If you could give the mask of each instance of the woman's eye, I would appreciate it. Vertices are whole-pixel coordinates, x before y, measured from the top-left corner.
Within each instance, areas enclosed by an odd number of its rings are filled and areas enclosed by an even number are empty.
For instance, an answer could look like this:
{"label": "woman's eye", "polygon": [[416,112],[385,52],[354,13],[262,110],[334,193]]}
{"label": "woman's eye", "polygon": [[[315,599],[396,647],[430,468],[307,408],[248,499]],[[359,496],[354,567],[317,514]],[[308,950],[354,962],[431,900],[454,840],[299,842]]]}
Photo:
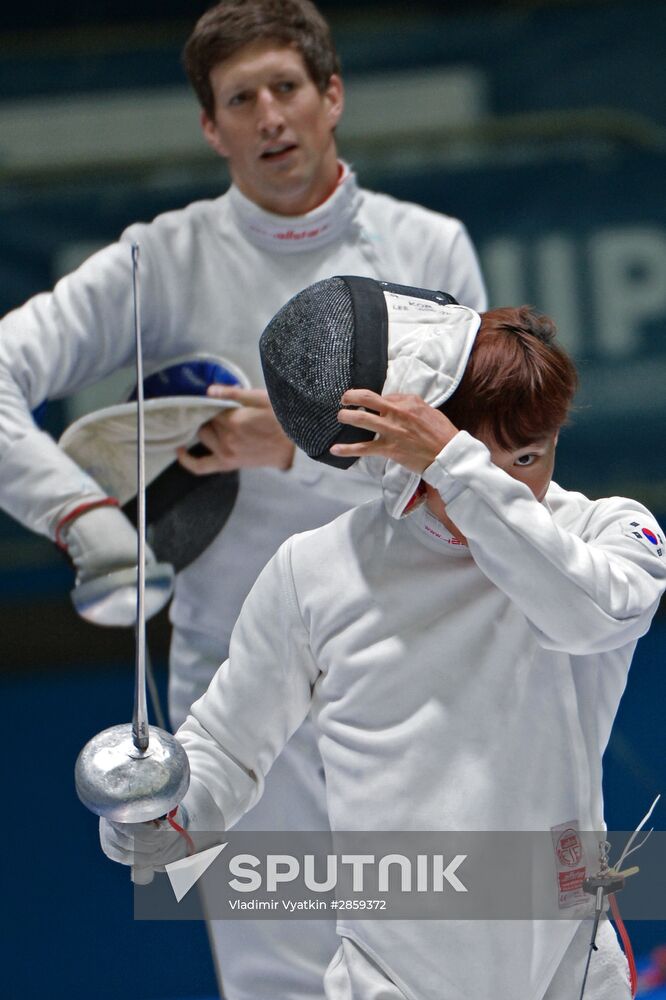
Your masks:
{"label": "woman's eye", "polygon": [[529,466],[533,464],[537,457],[534,453],[518,456],[515,462],[516,465],[524,467]]}

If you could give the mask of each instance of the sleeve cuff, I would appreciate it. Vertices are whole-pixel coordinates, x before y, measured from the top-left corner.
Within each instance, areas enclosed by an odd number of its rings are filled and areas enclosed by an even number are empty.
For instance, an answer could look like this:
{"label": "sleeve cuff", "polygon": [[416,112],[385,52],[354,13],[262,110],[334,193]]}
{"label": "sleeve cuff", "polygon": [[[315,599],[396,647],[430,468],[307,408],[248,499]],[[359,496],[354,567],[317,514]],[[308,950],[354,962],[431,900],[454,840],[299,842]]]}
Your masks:
{"label": "sleeve cuff", "polygon": [[205,786],[197,778],[191,778],[188,790],[180,805],[185,810],[187,817],[186,827],[189,831],[200,832],[224,831],[226,827],[224,817]]}
{"label": "sleeve cuff", "polygon": [[480,449],[488,451],[482,443],[464,430],[458,432],[440,452],[431,465],[424,470],[422,477],[428,484],[436,489],[446,504],[452,503],[469,485],[457,478],[454,471],[455,465],[458,460],[472,455]]}
{"label": "sleeve cuff", "polygon": [[2,458],[2,475],[0,479],[0,502],[4,510],[26,527],[54,539],[57,524],[80,504],[106,500],[106,494],[96,481],[63,452],[48,434],[32,427],[27,433],[8,447]]}

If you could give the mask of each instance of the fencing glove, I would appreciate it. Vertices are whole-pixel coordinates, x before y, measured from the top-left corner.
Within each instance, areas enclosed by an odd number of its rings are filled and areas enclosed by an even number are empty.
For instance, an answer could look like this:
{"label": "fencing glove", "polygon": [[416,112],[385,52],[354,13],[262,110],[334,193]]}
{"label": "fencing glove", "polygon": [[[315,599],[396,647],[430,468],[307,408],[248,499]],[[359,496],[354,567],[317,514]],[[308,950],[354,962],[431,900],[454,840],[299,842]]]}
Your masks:
{"label": "fencing glove", "polygon": [[225,828],[224,818],[205,787],[199,782],[193,779],[183,801],[172,818],[190,837],[185,837],[174,829],[166,818],[142,823],[126,823],[112,822],[101,816],[99,824],[100,845],[105,855],[117,863],[142,869],[162,870],[165,865],[184,857],[189,853],[199,852],[218,843]]}
{"label": "fencing glove", "polygon": [[[56,530],[56,542],[72,561],[76,574],[76,585],[71,594],[74,607],[81,617],[93,623],[108,626],[130,626],[135,624],[137,608],[137,578],[138,537],[135,528],[112,498],[77,506],[60,521]],[[170,564],[158,564],[150,548],[145,546],[146,568],[145,613],[148,619],[162,609],[172,594],[175,575]]]}

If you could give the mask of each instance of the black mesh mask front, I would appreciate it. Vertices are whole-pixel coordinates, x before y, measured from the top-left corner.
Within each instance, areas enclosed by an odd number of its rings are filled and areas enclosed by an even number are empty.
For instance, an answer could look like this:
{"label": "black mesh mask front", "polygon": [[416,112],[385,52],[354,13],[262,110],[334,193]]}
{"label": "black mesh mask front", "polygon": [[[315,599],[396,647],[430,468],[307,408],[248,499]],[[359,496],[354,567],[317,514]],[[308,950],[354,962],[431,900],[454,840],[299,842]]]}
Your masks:
{"label": "black mesh mask front", "polygon": [[338,467],[349,467],[356,459],[342,459],[331,455],[329,449],[333,443],[372,439],[373,433],[340,424],[337,419],[341,397],[348,388],[369,388],[380,394],[386,378],[388,346],[388,318],[383,294],[379,283],[371,279],[351,277],[334,277],[312,285],[292,298],[271,320],[260,338],[260,353],[268,394],[277,417],[285,432],[297,446],[312,458]]}

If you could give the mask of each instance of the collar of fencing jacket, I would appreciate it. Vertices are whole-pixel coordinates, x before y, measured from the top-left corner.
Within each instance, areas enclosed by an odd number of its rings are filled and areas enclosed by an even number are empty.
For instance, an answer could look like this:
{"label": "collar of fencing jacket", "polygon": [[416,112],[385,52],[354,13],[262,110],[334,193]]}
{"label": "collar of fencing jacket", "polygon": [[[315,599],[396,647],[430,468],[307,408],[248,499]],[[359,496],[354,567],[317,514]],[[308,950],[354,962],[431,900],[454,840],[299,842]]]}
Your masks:
{"label": "collar of fencing jacket", "polygon": [[297,216],[282,216],[264,210],[249,199],[233,184],[229,191],[229,198],[239,227],[249,241],[259,248],[280,254],[289,254],[307,252],[323,247],[337,240],[348,228],[358,209],[360,194],[355,175],[346,164],[340,162],[340,176],[334,192],[320,205],[306,214]]}

